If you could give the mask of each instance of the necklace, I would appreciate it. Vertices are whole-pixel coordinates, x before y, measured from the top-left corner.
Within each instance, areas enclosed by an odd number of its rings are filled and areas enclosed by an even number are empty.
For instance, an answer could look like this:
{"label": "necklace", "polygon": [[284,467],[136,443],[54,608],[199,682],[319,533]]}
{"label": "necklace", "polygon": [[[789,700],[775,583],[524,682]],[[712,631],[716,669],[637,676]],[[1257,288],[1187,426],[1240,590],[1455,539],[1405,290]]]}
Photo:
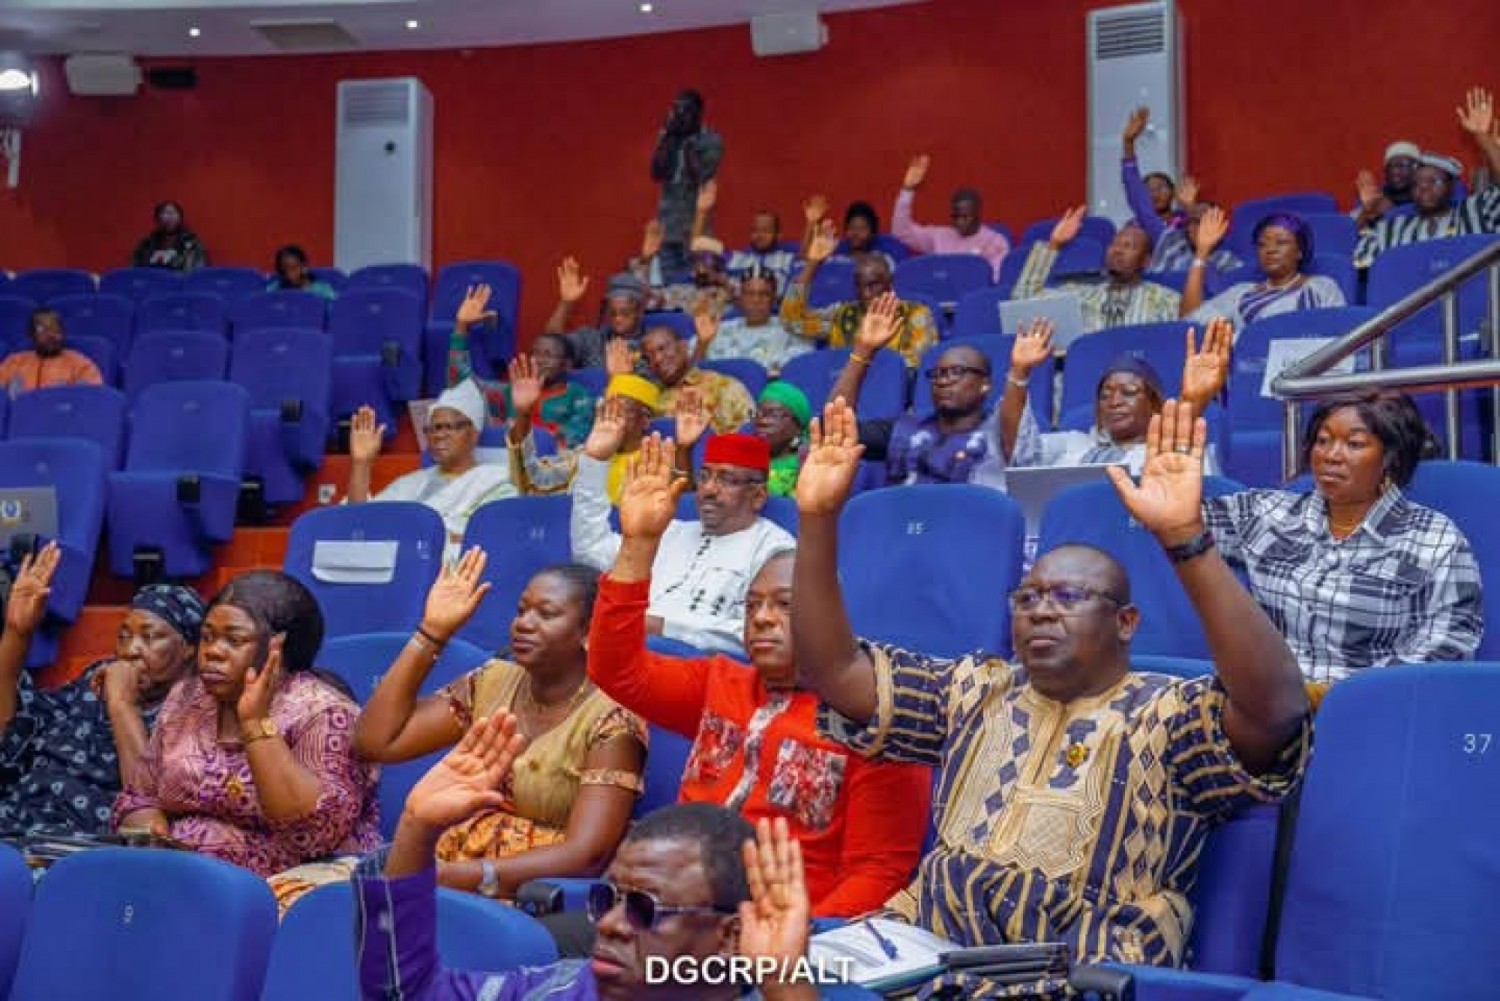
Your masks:
{"label": "necklace", "polygon": [[533,736],[548,729],[558,720],[566,718],[592,690],[591,684],[586,678],[568,699],[550,703],[541,703],[534,697],[533,684],[529,679],[519,685],[513,706],[517,716],[526,716],[540,724],[544,719],[552,721],[550,725],[541,727]]}
{"label": "necklace", "polygon": [[1268,278],[1265,284],[1269,288],[1278,290],[1293,287],[1304,280],[1305,276],[1299,272],[1284,281],[1279,283]]}

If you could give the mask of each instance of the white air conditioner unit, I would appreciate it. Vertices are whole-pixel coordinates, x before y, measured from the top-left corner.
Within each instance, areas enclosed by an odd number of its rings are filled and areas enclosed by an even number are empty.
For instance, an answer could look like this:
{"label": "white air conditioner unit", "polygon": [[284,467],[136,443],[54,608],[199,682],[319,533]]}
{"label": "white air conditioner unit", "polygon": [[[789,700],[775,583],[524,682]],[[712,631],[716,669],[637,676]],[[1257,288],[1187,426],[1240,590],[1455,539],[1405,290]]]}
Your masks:
{"label": "white air conditioner unit", "polygon": [[1184,164],[1185,126],[1181,16],[1173,2],[1152,2],[1095,10],[1088,14],[1088,189],[1090,212],[1122,222],[1132,217],[1120,180],[1121,134],[1131,110],[1143,105],[1150,108],[1149,126],[1135,144],[1142,175],[1160,170],[1177,180]]}
{"label": "white air conditioner unit", "polygon": [[829,35],[827,26],[815,9],[758,15],[751,20],[752,50],[759,57],[815,52],[827,44]]}
{"label": "white air conditioner unit", "polygon": [[415,77],[371,80],[346,80],[338,83],[336,151],[335,230],[335,266],[347,272],[375,263],[416,263],[431,269],[433,106],[431,94]]}

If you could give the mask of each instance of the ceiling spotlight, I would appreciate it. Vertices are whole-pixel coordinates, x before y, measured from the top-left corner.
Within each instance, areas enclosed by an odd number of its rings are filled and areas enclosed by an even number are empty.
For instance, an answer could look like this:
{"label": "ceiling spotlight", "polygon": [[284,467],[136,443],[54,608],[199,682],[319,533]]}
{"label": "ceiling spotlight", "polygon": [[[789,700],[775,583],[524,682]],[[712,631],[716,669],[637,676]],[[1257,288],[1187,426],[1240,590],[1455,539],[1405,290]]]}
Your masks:
{"label": "ceiling spotlight", "polygon": [[415,19],[410,19],[405,22],[405,27],[409,30],[416,30],[420,28],[420,22]]}
{"label": "ceiling spotlight", "polygon": [[650,2],[643,2],[639,4],[639,11],[644,14],[649,14],[653,12],[655,6]]}
{"label": "ceiling spotlight", "polygon": [[200,27],[193,26],[188,29],[188,33],[189,37],[194,38],[200,37],[202,33]]}
{"label": "ceiling spotlight", "polygon": [[18,53],[5,52],[0,54],[0,92],[9,95],[24,99],[34,97],[38,90],[38,77],[28,59]]}

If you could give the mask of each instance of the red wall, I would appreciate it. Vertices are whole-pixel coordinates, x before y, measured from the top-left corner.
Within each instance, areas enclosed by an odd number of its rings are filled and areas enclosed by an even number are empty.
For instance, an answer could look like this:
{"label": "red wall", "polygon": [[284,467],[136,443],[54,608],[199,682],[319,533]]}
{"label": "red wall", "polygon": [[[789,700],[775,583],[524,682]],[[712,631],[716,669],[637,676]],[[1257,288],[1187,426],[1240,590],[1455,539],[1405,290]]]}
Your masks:
{"label": "red wall", "polygon": [[[745,27],[590,43],[460,51],[202,60],[193,92],[149,91],[128,100],[70,98],[55,71],[47,79],[44,106],[25,140],[21,189],[0,195],[0,266],[65,265],[103,270],[123,263],[159,198],[178,198],[217,262],[267,265],[275,244],[296,239],[321,261],[331,253],[335,82],[342,78],[416,74],[433,91],[436,107],[436,261],[492,256],[516,260],[526,276],[523,327],[534,331],[552,305],[552,267],[565,252],[579,256],[598,283],[632,248],[655,203],[646,163],[665,106],[678,87],[693,83],[708,95],[710,122],[727,137],[719,229],[737,243],[754,206],[774,204],[795,236],[801,196],[823,189],[838,203],[868,197],[887,215],[908,154],[926,149],[935,163],[918,213],[938,215],[946,189],[976,183],[987,193],[987,214],[1019,225],[1081,199],[1084,182],[1084,14],[1091,0],[931,0],[917,5],[830,17],[832,43],[819,55],[754,59]],[[1182,0],[1188,34],[1189,162],[1211,196],[1228,201],[1278,190],[1324,188],[1349,197],[1357,168],[1376,165],[1385,143],[1398,136],[1472,157],[1451,111],[1472,83],[1500,87],[1494,53],[1500,34],[1500,2],[1448,0],[1422,6],[1389,0]]]}

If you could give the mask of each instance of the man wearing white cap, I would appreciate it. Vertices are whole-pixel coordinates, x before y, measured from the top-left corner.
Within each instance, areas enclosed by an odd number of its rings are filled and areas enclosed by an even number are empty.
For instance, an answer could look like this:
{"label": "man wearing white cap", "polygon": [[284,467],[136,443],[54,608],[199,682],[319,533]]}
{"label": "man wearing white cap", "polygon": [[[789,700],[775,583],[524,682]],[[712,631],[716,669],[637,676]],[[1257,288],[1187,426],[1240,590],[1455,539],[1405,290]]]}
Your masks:
{"label": "man wearing white cap", "polygon": [[1355,181],[1359,199],[1350,215],[1360,230],[1373,224],[1394,208],[1411,203],[1414,176],[1423,151],[1414,143],[1404,140],[1392,143],[1386,149],[1383,162],[1384,184],[1377,185],[1374,175],[1370,170],[1361,170]]}
{"label": "man wearing white cap", "polygon": [[[1453,193],[1456,182],[1462,177],[1463,166],[1457,159],[1427,151],[1419,157],[1412,186],[1413,215],[1389,215],[1364,230],[1354,251],[1353,262],[1356,268],[1367,268],[1382,252],[1399,246],[1456,236],[1500,232],[1500,187],[1493,186],[1454,204]],[[1459,122],[1484,153],[1491,173],[1500,173],[1500,137],[1496,136],[1492,94],[1477,88],[1467,94],[1466,105],[1458,109]]]}
{"label": "man wearing white cap", "polygon": [[448,389],[437,398],[429,412],[426,438],[433,465],[401,476],[373,497],[370,492],[371,470],[381,448],[386,426],[377,424],[374,411],[366,405],[353,416],[350,437],[351,470],[346,502],[354,504],[370,501],[415,501],[431,507],[442,517],[447,531],[447,557],[457,556],[470,515],[484,503],[517,495],[506,463],[482,464],[475,459],[480,432],[486,421],[486,405],[481,393],[471,379]]}

